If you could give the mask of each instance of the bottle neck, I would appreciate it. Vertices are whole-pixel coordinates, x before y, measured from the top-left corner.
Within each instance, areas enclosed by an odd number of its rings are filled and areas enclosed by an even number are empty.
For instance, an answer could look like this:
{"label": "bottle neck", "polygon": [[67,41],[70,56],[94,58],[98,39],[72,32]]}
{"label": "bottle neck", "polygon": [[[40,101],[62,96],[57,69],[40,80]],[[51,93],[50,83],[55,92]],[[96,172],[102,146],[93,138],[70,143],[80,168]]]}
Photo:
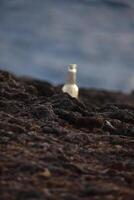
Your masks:
{"label": "bottle neck", "polygon": [[76,72],[72,71],[68,71],[67,82],[67,84],[76,84]]}

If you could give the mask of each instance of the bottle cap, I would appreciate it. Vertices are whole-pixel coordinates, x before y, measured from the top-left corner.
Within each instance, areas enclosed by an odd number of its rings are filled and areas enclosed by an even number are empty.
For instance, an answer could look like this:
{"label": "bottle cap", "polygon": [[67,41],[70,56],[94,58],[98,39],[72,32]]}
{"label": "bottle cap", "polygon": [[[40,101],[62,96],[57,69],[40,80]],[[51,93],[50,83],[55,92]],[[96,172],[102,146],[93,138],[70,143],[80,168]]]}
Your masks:
{"label": "bottle cap", "polygon": [[71,71],[76,72],[77,68],[77,64],[70,64],[69,67],[69,71]]}

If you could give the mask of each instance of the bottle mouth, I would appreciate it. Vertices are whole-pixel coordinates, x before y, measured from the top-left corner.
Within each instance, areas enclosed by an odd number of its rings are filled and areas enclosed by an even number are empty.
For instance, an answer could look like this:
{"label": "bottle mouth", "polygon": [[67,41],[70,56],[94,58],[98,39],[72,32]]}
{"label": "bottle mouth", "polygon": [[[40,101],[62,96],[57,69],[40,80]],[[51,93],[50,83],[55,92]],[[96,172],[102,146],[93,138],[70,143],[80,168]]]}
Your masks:
{"label": "bottle mouth", "polygon": [[69,70],[72,71],[76,71],[77,69],[77,64],[70,64],[69,66]]}

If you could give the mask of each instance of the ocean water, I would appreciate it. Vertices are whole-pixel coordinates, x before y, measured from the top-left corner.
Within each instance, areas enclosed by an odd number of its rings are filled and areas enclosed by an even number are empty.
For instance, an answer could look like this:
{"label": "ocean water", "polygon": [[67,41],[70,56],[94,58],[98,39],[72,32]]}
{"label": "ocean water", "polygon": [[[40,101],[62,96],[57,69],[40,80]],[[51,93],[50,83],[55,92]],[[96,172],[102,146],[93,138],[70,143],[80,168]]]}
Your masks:
{"label": "ocean water", "polygon": [[101,88],[113,90],[120,90],[129,91],[134,89],[134,0],[0,0],[0,68],[3,69],[9,70],[19,75],[25,75],[44,80],[48,80],[54,84],[64,83],[68,64],[73,63],[78,64],[78,82],[79,86]]}

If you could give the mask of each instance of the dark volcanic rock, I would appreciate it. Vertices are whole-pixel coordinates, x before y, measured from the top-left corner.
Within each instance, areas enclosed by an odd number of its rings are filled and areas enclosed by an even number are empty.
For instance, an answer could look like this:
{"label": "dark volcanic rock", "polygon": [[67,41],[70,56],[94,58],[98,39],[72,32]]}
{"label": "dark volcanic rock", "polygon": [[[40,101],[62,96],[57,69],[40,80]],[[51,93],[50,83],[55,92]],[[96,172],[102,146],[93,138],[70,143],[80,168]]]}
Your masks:
{"label": "dark volcanic rock", "polygon": [[133,151],[134,145],[134,94],[127,95],[122,93],[84,89],[80,89],[79,101],[61,92],[60,87],[53,87],[50,83],[16,77],[6,72],[0,70],[0,200],[10,200],[57,199],[88,199],[129,200],[134,199],[134,155]]}

